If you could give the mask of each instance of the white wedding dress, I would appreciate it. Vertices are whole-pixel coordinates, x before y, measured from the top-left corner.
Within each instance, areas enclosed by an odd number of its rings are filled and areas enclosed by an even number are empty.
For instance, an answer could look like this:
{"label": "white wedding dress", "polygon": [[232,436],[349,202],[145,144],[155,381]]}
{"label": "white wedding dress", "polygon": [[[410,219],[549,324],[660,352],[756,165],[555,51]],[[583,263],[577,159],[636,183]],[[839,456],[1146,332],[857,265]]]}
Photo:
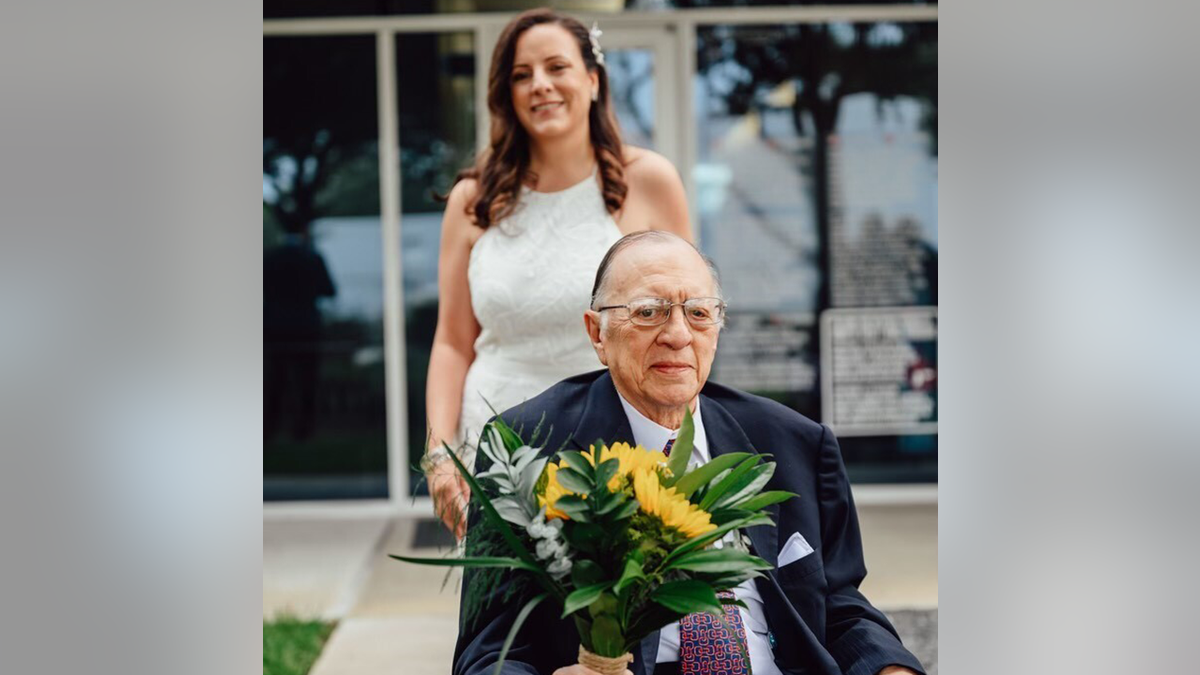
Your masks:
{"label": "white wedding dress", "polygon": [[[497,412],[502,412],[538,394],[564,378],[603,367],[588,339],[583,320],[599,263],[610,246],[622,235],[605,207],[599,184],[594,175],[562,191],[545,193],[523,188],[520,205],[512,215],[488,228],[475,243],[470,253],[468,273],[472,308],[482,330],[475,343],[475,358],[466,375],[459,426],[453,447],[461,448],[465,465],[473,467],[473,451],[483,425]],[[525,438],[534,430],[525,429]]]}

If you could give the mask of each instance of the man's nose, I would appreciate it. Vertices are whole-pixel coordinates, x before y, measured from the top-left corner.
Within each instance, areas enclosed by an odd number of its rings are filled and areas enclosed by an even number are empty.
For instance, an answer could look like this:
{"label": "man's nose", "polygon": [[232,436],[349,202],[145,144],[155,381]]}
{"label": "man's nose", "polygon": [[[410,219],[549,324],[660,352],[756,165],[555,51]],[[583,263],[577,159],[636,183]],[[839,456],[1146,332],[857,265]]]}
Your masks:
{"label": "man's nose", "polygon": [[685,316],[684,307],[677,305],[670,308],[667,321],[662,327],[657,338],[658,342],[676,350],[681,349],[690,344],[693,338],[692,330]]}

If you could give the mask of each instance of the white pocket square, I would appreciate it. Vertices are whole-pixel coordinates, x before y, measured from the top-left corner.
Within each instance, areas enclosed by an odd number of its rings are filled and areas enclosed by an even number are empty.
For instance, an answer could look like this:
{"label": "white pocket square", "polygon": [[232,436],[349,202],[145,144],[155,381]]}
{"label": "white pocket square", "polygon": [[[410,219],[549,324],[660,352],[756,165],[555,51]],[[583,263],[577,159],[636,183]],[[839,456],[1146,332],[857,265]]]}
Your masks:
{"label": "white pocket square", "polygon": [[813,553],[814,550],[799,532],[795,532],[789,538],[783,547],[778,557],[777,566],[781,568],[787,565],[797,561]]}

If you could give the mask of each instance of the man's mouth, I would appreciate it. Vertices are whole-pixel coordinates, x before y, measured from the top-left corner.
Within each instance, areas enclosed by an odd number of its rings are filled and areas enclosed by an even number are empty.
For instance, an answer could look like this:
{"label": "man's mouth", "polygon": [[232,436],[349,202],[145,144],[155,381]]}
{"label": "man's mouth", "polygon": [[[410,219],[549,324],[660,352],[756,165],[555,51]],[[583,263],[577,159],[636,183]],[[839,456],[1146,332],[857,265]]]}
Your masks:
{"label": "man's mouth", "polygon": [[691,366],[685,363],[669,362],[660,362],[652,365],[651,369],[661,374],[670,375],[680,374],[692,370]]}
{"label": "man's mouth", "polygon": [[532,107],[532,112],[536,113],[548,110],[554,109],[562,105],[562,101],[554,102],[543,103],[536,105]]}

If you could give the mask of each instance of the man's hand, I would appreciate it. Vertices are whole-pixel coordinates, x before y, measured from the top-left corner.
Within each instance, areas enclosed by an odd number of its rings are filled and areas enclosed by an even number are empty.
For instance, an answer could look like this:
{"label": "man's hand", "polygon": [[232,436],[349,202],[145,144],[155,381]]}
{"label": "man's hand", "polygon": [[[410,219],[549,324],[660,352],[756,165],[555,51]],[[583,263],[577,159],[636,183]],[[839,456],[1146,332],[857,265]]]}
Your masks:
{"label": "man's hand", "polygon": [[880,671],[877,675],[918,675],[915,671],[901,666],[892,665],[886,667]]}
{"label": "man's hand", "polygon": [[[553,675],[601,675],[596,671],[592,670],[580,664],[576,664],[571,666],[558,669],[554,671]],[[624,671],[624,675],[633,675],[629,668]]]}
{"label": "man's hand", "polygon": [[436,464],[427,476],[434,502],[435,513],[459,541],[465,536],[466,524],[466,506],[470,497],[470,489],[450,459],[444,459]]}

